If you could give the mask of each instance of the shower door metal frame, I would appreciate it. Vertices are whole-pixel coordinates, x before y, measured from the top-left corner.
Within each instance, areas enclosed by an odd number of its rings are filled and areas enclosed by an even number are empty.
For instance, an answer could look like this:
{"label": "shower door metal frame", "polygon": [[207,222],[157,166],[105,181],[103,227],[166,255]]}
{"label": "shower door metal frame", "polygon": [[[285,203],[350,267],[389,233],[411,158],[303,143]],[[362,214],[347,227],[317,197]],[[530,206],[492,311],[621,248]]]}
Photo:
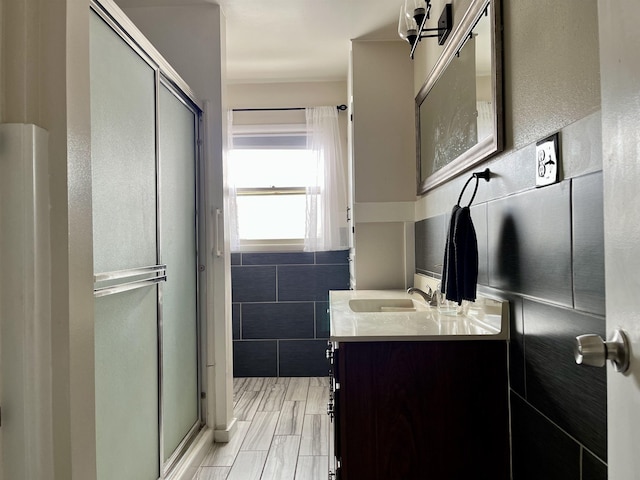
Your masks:
{"label": "shower door metal frame", "polygon": [[[201,112],[197,105],[188,98],[161,70],[156,77],[156,105],[160,107],[160,89],[162,85],[194,114],[194,185],[194,199],[195,215],[193,222],[195,245],[195,262],[193,266],[193,273],[196,279],[196,290],[194,300],[196,304],[196,354],[197,376],[197,390],[196,394],[199,404],[197,409],[198,415],[197,420],[183,439],[164,463],[164,431],[163,424],[164,412],[163,389],[163,344],[162,311],[159,311],[158,347],[159,357],[158,365],[159,383],[159,441],[160,445],[159,452],[162,478],[172,470],[185,452],[197,434],[204,425],[201,392],[203,391],[202,386],[201,344],[202,332],[202,320],[200,300],[200,286],[199,265],[201,265],[200,254],[201,250],[206,250],[199,248],[200,195],[200,134]],[[158,258],[162,259],[161,211],[162,193],[160,188],[162,175],[160,160],[162,154],[159,143],[159,109],[156,109],[156,177],[158,193],[157,198],[157,243],[159,251]],[[162,304],[161,298],[158,305],[160,310]],[[158,293],[162,296],[162,287]]]}
{"label": "shower door metal frame", "polygon": [[[204,425],[205,412],[201,393],[203,389],[202,340],[203,311],[201,299],[199,265],[204,265],[199,254],[206,250],[199,245],[199,228],[202,197],[200,190],[200,180],[202,164],[201,143],[201,123],[203,110],[194,92],[112,0],[91,0],[90,8],[131,48],[154,70],[155,123],[155,162],[156,210],[156,257],[157,265],[114,272],[99,273],[94,276],[94,296],[98,297],[117,293],[135,288],[158,285],[157,303],[158,381],[158,443],[157,447],[160,478],[165,478],[176,465]],[[194,301],[196,305],[196,348],[197,390],[194,394],[198,402],[198,418],[165,463],[163,421],[164,406],[163,389],[163,372],[162,297],[163,283],[167,277],[166,266],[161,263],[162,253],[161,218],[161,186],[159,113],[160,101],[160,88],[165,87],[194,114],[194,164],[195,215],[193,227],[195,235],[195,262],[192,269],[196,280],[196,289]]]}

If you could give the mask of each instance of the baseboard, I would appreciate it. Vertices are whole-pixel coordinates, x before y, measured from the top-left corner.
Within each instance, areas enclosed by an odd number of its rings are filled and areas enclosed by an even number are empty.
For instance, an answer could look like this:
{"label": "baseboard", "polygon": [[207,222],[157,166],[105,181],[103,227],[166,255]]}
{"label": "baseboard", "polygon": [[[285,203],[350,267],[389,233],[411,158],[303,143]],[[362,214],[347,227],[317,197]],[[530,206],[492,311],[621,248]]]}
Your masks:
{"label": "baseboard", "polygon": [[187,451],[172,471],[166,478],[166,480],[193,480],[197,472],[199,467],[204,459],[214,441],[214,431],[209,428],[205,428],[198,434]]}
{"label": "baseboard", "polygon": [[235,432],[237,427],[237,418],[234,417],[229,424],[226,429],[218,429],[214,430],[214,441],[218,443],[228,443]]}

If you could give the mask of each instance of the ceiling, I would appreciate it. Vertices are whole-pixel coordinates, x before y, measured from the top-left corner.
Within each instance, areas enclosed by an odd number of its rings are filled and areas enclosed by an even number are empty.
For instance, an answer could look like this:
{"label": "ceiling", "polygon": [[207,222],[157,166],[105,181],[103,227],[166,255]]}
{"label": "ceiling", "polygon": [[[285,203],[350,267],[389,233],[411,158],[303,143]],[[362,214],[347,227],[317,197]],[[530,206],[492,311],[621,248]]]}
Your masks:
{"label": "ceiling", "polygon": [[[227,38],[227,75],[230,83],[249,83],[347,80],[349,44],[351,39],[383,40],[400,40],[397,35],[397,21],[401,0],[269,0],[203,0],[207,3],[219,4],[226,18]],[[175,5],[192,5],[202,0],[119,0],[120,7]]]}

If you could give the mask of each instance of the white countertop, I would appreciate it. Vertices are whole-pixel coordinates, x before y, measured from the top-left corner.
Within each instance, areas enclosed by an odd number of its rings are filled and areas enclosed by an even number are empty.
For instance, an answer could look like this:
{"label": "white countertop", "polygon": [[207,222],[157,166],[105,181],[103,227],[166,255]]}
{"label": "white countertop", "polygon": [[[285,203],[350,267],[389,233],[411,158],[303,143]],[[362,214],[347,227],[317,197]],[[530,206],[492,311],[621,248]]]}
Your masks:
{"label": "white countertop", "polygon": [[[330,340],[337,342],[382,341],[433,341],[456,340],[506,340],[508,336],[508,302],[481,297],[471,304],[466,315],[456,314],[455,310],[440,311],[435,307],[429,307],[418,294],[408,294],[402,290],[346,290],[344,291],[330,291],[330,317],[331,323]],[[378,312],[353,311],[350,305],[351,300],[370,300],[379,301],[384,300],[413,300],[417,307],[415,311],[409,308],[386,308]]]}

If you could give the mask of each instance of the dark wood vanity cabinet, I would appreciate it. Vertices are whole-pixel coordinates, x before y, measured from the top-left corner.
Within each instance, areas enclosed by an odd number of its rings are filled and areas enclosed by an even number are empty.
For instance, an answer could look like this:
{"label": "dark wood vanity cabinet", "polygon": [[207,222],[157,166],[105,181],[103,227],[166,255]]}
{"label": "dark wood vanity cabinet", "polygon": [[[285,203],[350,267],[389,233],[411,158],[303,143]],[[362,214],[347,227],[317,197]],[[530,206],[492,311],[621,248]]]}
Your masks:
{"label": "dark wood vanity cabinet", "polygon": [[344,342],[331,344],[332,356],[332,391],[329,409],[334,442],[329,477],[338,480],[418,480],[427,479],[450,480],[508,480],[510,476],[507,363],[506,341],[416,341]]}

